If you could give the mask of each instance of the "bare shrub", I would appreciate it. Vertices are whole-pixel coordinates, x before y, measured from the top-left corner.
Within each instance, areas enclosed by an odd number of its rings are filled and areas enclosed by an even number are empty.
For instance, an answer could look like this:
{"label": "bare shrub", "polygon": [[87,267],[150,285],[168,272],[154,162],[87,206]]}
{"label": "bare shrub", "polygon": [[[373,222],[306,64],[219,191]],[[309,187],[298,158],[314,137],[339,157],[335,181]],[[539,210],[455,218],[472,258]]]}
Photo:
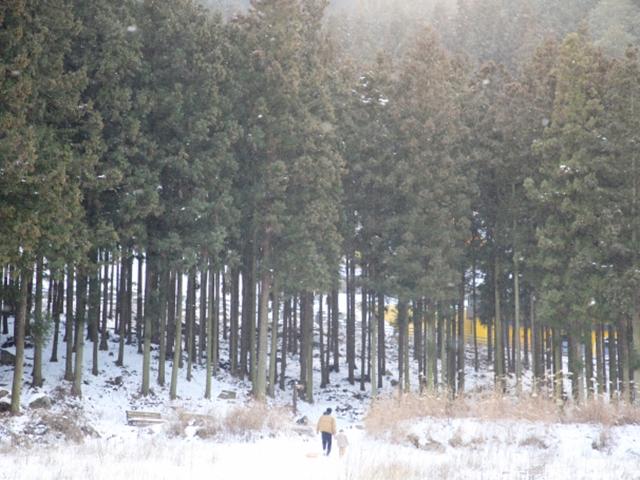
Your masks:
{"label": "bare shrub", "polygon": [[616,420],[615,425],[640,424],[640,409],[636,405],[632,405],[625,403],[620,403],[614,402],[612,405],[615,410],[616,414]]}
{"label": "bare shrub", "polygon": [[610,426],[616,424],[616,417],[615,406],[610,403],[606,403],[601,399],[591,399],[582,404],[568,404],[565,409],[565,416],[564,420],[568,422],[581,423],[595,423]]}
{"label": "bare shrub", "polygon": [[406,438],[408,429],[407,421],[424,417],[449,417],[455,409],[451,408],[451,400],[433,395],[401,395],[403,396],[382,397],[373,401],[371,406],[364,419],[364,424],[367,432],[375,436],[389,435],[395,441]]}
{"label": "bare shrub", "polygon": [[555,422],[560,420],[560,412],[557,406],[547,398],[524,395],[520,397],[508,397],[495,392],[487,392],[478,398],[468,398],[464,400],[471,406],[467,415],[486,420],[496,420],[505,419],[550,422]]}
{"label": "bare shrub", "polygon": [[445,395],[408,395],[383,397],[374,401],[364,419],[365,427],[369,433],[375,436],[385,436],[397,441],[406,439],[410,422],[418,418],[430,417],[439,418],[475,418],[483,420],[519,420],[548,423],[594,423],[608,426],[630,424],[640,424],[640,409],[622,402],[609,401],[601,398],[591,399],[581,405],[570,402],[559,405],[552,399],[544,396],[535,396],[523,395],[519,397],[507,396],[491,391],[482,391],[470,396],[463,396],[453,399]]}
{"label": "bare shrub", "polygon": [[449,440],[448,442],[450,446],[454,448],[458,448],[464,446],[465,446],[460,429],[457,429]]}
{"label": "bare shrub", "polygon": [[548,447],[545,441],[535,435],[531,435],[518,442],[518,446],[531,447],[542,449],[547,449]]}
{"label": "bare shrub", "polygon": [[416,448],[421,448],[420,439],[416,434],[411,433],[409,434],[408,434],[406,438],[409,443]]}
{"label": "bare shrub", "polygon": [[255,433],[264,430],[265,428],[271,432],[277,432],[282,430],[289,423],[289,419],[285,409],[281,408],[271,408],[264,403],[258,402],[252,402],[245,406],[239,406],[229,411],[223,422],[225,430],[232,434],[242,436],[250,436]]}
{"label": "bare shrub", "polygon": [[172,421],[168,423],[165,428],[165,432],[168,437],[186,437],[186,428],[188,425],[188,423],[185,423],[182,419],[178,418],[178,419]]}
{"label": "bare shrub", "polygon": [[221,427],[220,422],[216,419],[212,419],[212,420],[204,422],[198,426],[195,432],[195,435],[203,439],[211,438],[217,436],[221,431]]}
{"label": "bare shrub", "polygon": [[482,436],[477,436],[472,438],[467,442],[466,446],[473,449],[478,448],[479,448],[486,442],[486,438]]}
{"label": "bare shrub", "polygon": [[190,413],[183,410],[178,410],[176,418],[168,424],[165,431],[169,437],[184,437],[187,433],[187,427],[193,427],[195,430],[194,435],[204,439],[214,437],[222,432],[223,428],[220,419],[214,415],[207,415]]}
{"label": "bare shrub", "polygon": [[64,411],[55,413],[47,411],[38,412],[24,427],[24,433],[28,435],[44,437],[48,437],[52,436],[57,439],[61,439],[77,443],[82,443],[87,436],[100,437],[94,428],[89,425],[78,410],[70,409],[65,409]]}
{"label": "bare shrub", "polygon": [[612,426],[630,424],[640,424],[640,409],[634,406],[623,402],[611,401],[601,398],[593,398],[580,405],[573,403],[567,404],[565,407],[563,420],[566,422],[600,424],[606,426]]}

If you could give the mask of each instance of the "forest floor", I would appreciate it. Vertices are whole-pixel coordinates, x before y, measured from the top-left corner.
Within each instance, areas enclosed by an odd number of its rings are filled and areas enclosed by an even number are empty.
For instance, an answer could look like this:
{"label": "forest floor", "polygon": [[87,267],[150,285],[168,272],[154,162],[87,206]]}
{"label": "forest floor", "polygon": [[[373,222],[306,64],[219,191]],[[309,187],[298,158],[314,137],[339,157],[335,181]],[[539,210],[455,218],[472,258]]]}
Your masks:
{"label": "forest floor", "polygon": [[[213,399],[204,400],[206,368],[195,364],[191,381],[186,381],[186,368],[180,371],[177,400],[170,401],[168,387],[154,386],[150,397],[140,396],[142,358],[134,344],[126,347],[125,366],[115,367],[116,338],[111,339],[108,352],[100,352],[98,376],[91,375],[91,348],[85,348],[85,368],[82,400],[69,396],[70,386],[64,379],[64,348],[59,363],[44,362],[45,387],[34,389],[28,385],[34,349],[27,349],[22,415],[15,417],[0,413],[0,480],[82,479],[87,480],[131,478],[138,480],[190,478],[253,479],[409,480],[418,479],[640,479],[640,415],[636,409],[620,411],[610,402],[595,402],[584,409],[568,406],[555,406],[552,402],[525,394],[519,399],[513,395],[496,397],[491,388],[492,377],[487,365],[477,373],[467,366],[467,396],[455,402],[445,398],[409,396],[400,402],[394,393],[393,374],[387,372],[381,401],[372,405],[369,393],[347,383],[345,368],[331,376],[331,385],[321,390],[318,384],[314,404],[298,401],[298,411],[293,414],[291,386],[263,405],[251,401],[249,383],[230,376],[222,367],[213,382]],[[346,456],[340,457],[335,443],[330,457],[321,456],[321,440],[312,427],[325,408],[332,407],[339,427],[345,430],[350,443]],[[142,427],[126,425],[127,410],[158,412],[164,423]],[[12,377],[12,366],[0,366],[0,400],[7,403]],[[395,370],[393,329],[389,328],[389,370]],[[299,366],[295,357],[290,359],[289,380],[297,376]],[[157,376],[157,357],[152,363],[152,383]],[[172,362],[167,362],[168,381]],[[0,334],[0,345],[8,339]],[[299,424],[305,416],[308,425]]]}

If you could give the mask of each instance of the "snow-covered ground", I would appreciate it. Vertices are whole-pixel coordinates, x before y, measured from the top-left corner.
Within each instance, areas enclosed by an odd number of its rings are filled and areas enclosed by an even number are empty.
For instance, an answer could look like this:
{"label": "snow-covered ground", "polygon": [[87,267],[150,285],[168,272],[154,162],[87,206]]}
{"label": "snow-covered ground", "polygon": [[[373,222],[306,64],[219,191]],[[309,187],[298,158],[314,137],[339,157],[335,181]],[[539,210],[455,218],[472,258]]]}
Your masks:
{"label": "snow-covered ground", "polygon": [[[12,417],[0,413],[0,479],[153,479],[200,478],[284,480],[293,479],[382,480],[439,478],[456,479],[640,479],[640,426],[536,421],[440,415],[396,422],[388,432],[366,431],[365,419],[370,403],[369,392],[347,383],[345,369],[331,375],[332,384],[325,389],[316,388],[314,405],[299,401],[297,414],[291,413],[291,387],[268,401],[268,409],[250,402],[250,385],[220,370],[213,383],[213,399],[204,400],[205,367],[195,366],[191,382],[186,382],[186,369],[180,372],[177,401],[170,401],[168,388],[155,385],[157,358],[152,362],[153,394],[146,398],[140,396],[142,358],[134,345],[127,346],[124,367],[115,366],[116,338],[111,339],[109,352],[99,352],[100,375],[92,376],[90,348],[85,348],[83,399],[70,398],[68,382],[63,381],[64,349],[61,342],[59,363],[44,362],[45,387],[35,390],[28,385],[34,350],[27,349],[22,416]],[[345,430],[351,444],[344,458],[339,458],[336,445],[330,457],[322,457],[320,439],[311,428],[326,406],[334,409],[339,427]],[[126,410],[158,411],[167,422],[160,425],[137,427],[126,425]],[[467,388],[478,392],[492,383],[491,371],[484,367],[478,374],[467,368]],[[10,391],[12,367],[0,365],[0,394]],[[393,330],[389,327],[389,370],[396,370]],[[29,408],[32,401],[45,395],[53,404],[45,408]],[[299,368],[296,358],[289,360],[288,377],[296,378]],[[389,372],[383,394],[393,395]],[[236,399],[218,398],[222,391],[234,392]],[[256,428],[256,419],[269,415],[269,421]],[[303,427],[295,422],[305,416],[311,426]],[[167,361],[167,382],[172,363]],[[0,334],[0,345],[8,338]]]}

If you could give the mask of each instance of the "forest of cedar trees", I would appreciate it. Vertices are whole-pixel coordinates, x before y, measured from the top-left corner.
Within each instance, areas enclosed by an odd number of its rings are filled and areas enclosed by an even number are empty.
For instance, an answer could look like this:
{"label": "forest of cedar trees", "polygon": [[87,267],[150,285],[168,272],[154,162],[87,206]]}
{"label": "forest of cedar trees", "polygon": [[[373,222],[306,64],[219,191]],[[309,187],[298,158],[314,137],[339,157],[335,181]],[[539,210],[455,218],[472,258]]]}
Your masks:
{"label": "forest of cedar trees", "polygon": [[[401,391],[442,391],[456,397],[465,391],[464,360],[491,372],[498,392],[514,384],[524,395],[533,390],[557,399],[573,397],[577,403],[602,394],[630,402],[640,398],[634,387],[640,380],[640,79],[640,3],[636,0],[473,0],[331,3],[321,0],[253,0],[249,6],[185,0],[3,0],[0,7],[0,328],[16,348],[10,410],[19,414],[23,380],[42,385],[42,364],[64,357],[66,378],[74,395],[82,396],[82,361],[91,355],[96,375],[99,349],[115,348],[113,360],[122,365],[126,344],[138,345],[142,396],[156,384],[169,386],[172,399],[195,364],[207,365],[206,399],[212,396],[212,381],[221,367],[250,382],[257,400],[291,386],[284,381],[287,362],[296,362],[302,399],[314,402],[314,374],[326,386],[336,371],[375,396],[391,371]],[[478,348],[475,325],[487,327],[487,347]],[[25,370],[25,348],[33,348],[33,369]],[[471,335],[463,329],[465,317],[477,318]],[[523,388],[525,369],[534,380]],[[67,352],[56,351],[60,337]]]}

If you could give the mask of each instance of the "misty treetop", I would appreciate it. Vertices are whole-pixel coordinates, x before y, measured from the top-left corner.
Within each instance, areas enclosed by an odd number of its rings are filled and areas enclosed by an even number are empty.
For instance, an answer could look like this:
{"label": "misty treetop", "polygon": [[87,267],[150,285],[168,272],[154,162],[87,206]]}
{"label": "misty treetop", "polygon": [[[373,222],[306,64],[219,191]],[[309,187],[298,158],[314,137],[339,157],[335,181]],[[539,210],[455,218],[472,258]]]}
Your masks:
{"label": "misty treetop", "polygon": [[[227,1],[224,13],[191,0],[151,1],[9,0],[0,6],[0,297],[3,312],[2,334],[13,337],[16,349],[11,411],[19,413],[26,339],[33,339],[34,361],[31,384],[41,386],[45,349],[51,346],[50,361],[56,361],[59,334],[66,341],[64,381],[72,382],[72,394],[82,396],[84,345],[91,348],[93,374],[98,372],[98,352],[117,340],[117,365],[125,365],[125,343],[136,343],[142,358],[142,395],[151,393],[151,363],[157,362],[157,385],[164,386],[170,364],[170,396],[176,398],[183,373],[189,381],[193,366],[204,363],[209,376],[204,397],[211,398],[212,380],[221,367],[249,381],[258,400],[299,381],[303,398],[312,403],[318,369],[322,387],[335,380],[344,363],[349,381],[376,393],[391,371],[385,325],[395,304],[399,389],[464,391],[465,345],[473,346],[474,368],[489,368],[500,391],[513,380],[521,390],[523,370],[532,369],[533,388],[562,399],[564,374],[571,374],[571,395],[578,400],[601,393],[632,401],[640,374],[640,287],[638,200],[640,110],[639,5],[629,0],[568,1],[551,8],[546,1],[411,2],[392,9],[378,1],[332,4],[322,0],[256,0],[238,10]],[[486,358],[479,362],[476,330],[465,339],[464,319],[471,315],[489,329]],[[288,379],[286,366],[296,359],[300,376]],[[563,367],[564,343],[568,346],[569,371]]]}

